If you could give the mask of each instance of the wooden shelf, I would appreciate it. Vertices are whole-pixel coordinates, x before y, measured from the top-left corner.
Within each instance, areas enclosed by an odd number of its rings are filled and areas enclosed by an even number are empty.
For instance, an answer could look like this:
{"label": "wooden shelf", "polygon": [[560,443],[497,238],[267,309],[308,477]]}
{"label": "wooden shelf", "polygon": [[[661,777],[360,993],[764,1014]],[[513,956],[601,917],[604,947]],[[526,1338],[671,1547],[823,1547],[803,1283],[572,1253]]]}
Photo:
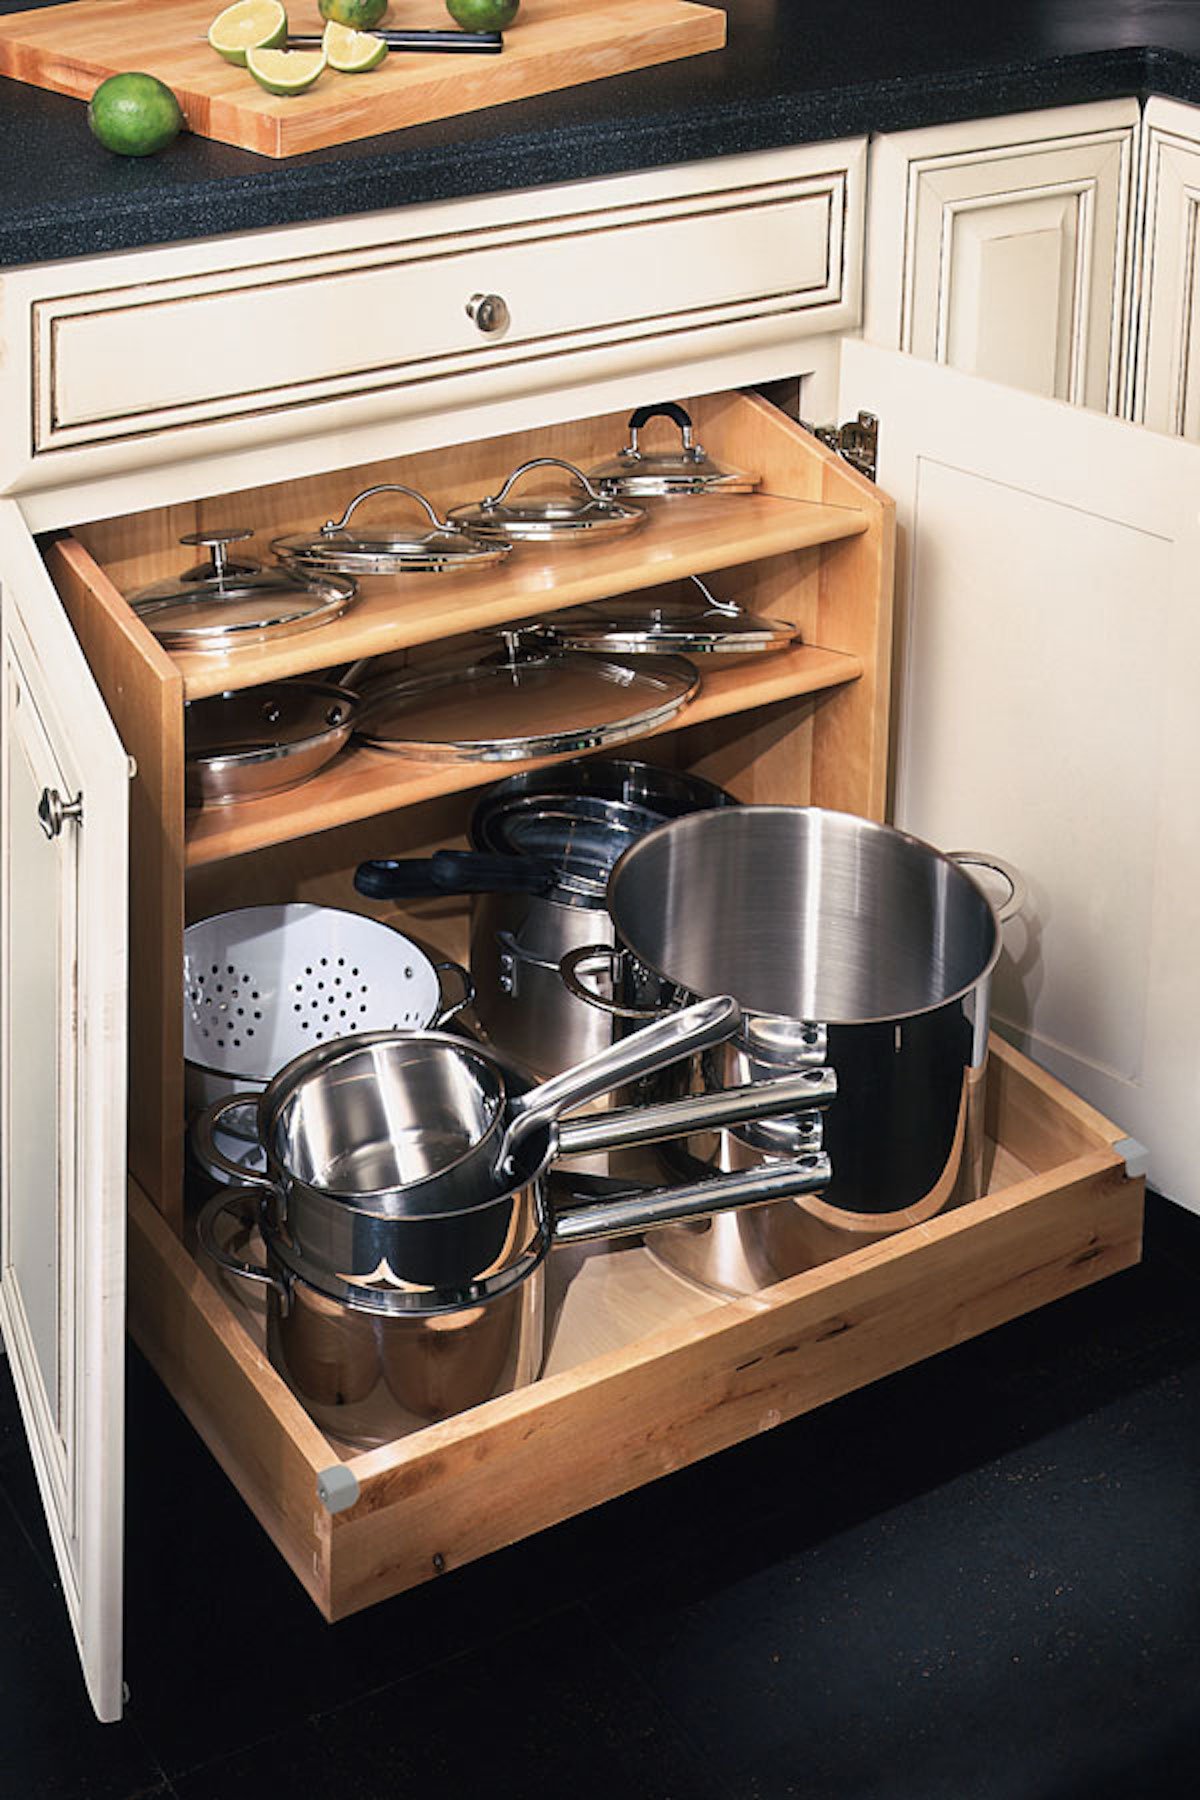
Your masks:
{"label": "wooden shelf", "polygon": [[[186,866],[195,868],[450,793],[464,791],[562,758],[545,758],[522,762],[430,762],[351,744],[327,769],[301,786],[281,794],[189,814],[186,827]],[[705,677],[697,698],[650,736],[853,682],[863,673],[858,657],[805,645],[737,666],[727,666]]]}
{"label": "wooden shelf", "polygon": [[695,498],[652,506],[648,523],[633,534],[590,546],[552,549],[522,544],[502,563],[480,573],[457,575],[434,574],[365,578],[353,606],[332,626],[240,650],[226,657],[186,652],[174,657],[188,699],[267,682],[468,633],[588,602],[855,536],[865,532],[870,519],[865,509],[757,494]]}

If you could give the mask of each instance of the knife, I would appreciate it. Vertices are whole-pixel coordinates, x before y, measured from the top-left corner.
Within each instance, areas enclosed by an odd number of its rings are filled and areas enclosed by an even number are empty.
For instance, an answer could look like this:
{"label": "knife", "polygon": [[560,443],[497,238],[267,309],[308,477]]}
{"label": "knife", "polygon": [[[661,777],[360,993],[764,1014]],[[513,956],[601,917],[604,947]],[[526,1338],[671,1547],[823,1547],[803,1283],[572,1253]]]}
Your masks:
{"label": "knife", "polygon": [[[453,29],[378,29],[362,33],[362,35],[385,40],[390,51],[405,51],[433,53],[465,53],[498,54],[503,51],[503,35],[497,31],[469,31]],[[286,41],[289,48],[318,48],[324,40],[320,34],[289,34]]]}

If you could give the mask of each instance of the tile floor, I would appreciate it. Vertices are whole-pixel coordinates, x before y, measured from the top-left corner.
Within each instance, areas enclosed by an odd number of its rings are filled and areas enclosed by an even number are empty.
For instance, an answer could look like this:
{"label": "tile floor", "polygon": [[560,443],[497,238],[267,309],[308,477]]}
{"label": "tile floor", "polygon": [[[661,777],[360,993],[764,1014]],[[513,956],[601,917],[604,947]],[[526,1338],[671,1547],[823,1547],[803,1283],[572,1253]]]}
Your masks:
{"label": "tile floor", "polygon": [[0,1797],[4,1800],[236,1800],[288,1794],[326,1800],[460,1800],[1036,1800],[1191,1800],[1200,1788],[1200,1221],[1152,1201],[1144,1264],[1095,1288],[340,1626],[325,1626],[149,1371],[131,1354],[127,1523],[127,1717],[118,1727],[97,1727],[85,1701],[5,1365],[0,1361]]}

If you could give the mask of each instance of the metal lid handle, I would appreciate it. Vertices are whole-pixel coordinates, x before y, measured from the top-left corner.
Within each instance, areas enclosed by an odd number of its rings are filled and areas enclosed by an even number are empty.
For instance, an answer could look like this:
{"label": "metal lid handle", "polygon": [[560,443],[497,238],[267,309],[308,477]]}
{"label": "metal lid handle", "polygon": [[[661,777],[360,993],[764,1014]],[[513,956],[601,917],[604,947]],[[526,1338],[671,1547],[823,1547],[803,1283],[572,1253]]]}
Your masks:
{"label": "metal lid handle", "polygon": [[364,501],[381,493],[398,493],[414,499],[424,509],[434,527],[455,532],[458,528],[441,517],[428,499],[416,490],[402,484],[382,483],[362,491],[351,500],[340,519],[327,521],[321,528],[323,533],[332,534],[345,529],[353,513]]}
{"label": "metal lid handle", "polygon": [[552,466],[564,469],[580,484],[591,499],[601,501],[605,498],[592,484],[587,475],[575,465],[564,459],[556,457],[536,457],[518,466],[508,477],[497,495],[485,497],[481,504],[483,508],[492,509],[502,505],[515,483],[527,473],[539,467]]}

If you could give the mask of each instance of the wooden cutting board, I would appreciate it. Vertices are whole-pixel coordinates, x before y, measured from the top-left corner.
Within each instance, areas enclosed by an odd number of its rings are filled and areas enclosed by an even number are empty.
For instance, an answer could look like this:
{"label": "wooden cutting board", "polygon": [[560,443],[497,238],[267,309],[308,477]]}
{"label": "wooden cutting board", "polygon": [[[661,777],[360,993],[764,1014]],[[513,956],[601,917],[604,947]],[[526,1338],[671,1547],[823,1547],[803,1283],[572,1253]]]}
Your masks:
{"label": "wooden cutting board", "polygon": [[[282,98],[263,91],[246,70],[224,62],[204,41],[223,0],[73,0],[68,4],[0,17],[0,75],[88,100],[101,80],[117,72],[136,69],[156,75],[174,90],[192,132],[266,155],[285,157],[531,96],[723,47],[726,13],[688,0],[524,0],[499,56],[391,53],[377,70],[354,76],[328,70],[303,94]],[[382,23],[387,26],[453,28],[442,0],[394,0]],[[289,27],[296,34],[321,31],[317,0],[298,0],[288,7]]]}

